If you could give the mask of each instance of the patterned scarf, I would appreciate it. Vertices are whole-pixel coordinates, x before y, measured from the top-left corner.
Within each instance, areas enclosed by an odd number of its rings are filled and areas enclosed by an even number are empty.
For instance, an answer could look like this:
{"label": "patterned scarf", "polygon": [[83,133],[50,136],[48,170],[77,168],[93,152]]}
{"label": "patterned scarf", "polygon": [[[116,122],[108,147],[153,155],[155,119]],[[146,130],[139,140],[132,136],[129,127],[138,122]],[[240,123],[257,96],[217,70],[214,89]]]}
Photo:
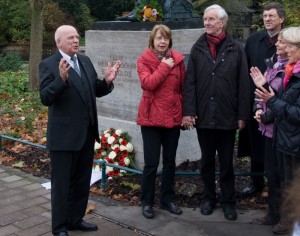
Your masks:
{"label": "patterned scarf", "polygon": [[216,49],[219,44],[224,40],[226,36],[226,32],[224,30],[219,36],[215,36],[207,34],[206,33],[206,37],[210,50],[211,54],[214,60],[216,59]]}
{"label": "patterned scarf", "polygon": [[266,33],[265,38],[264,38],[266,43],[269,48],[275,45],[277,41],[278,35],[278,33],[274,35],[271,37],[267,32],[266,30]]}
{"label": "patterned scarf", "polygon": [[153,52],[160,61],[165,57],[167,59],[171,57],[171,50],[169,49],[164,52],[160,52],[154,49],[152,49]]}
{"label": "patterned scarf", "polygon": [[293,75],[300,72],[300,61],[295,62],[297,63],[288,64],[285,69],[285,74],[283,82],[283,88],[286,89],[286,87],[289,81],[292,76]]}

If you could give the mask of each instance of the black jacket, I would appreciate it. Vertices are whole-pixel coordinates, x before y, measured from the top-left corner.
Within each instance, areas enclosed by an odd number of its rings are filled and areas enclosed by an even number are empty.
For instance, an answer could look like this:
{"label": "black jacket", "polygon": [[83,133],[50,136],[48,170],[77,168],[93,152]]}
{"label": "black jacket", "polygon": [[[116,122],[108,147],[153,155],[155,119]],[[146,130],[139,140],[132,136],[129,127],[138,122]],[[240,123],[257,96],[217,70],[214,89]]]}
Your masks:
{"label": "black jacket", "polygon": [[[65,84],[59,75],[59,63],[62,57],[62,56],[58,51],[57,53],[47,58],[41,62],[39,66],[40,82],[40,95],[43,105],[48,106],[47,146],[48,150],[63,151],[69,151],[80,150],[84,144],[91,117],[94,122],[94,127],[93,127],[95,139],[100,140],[99,139],[96,104],[96,97],[104,96],[111,92],[114,86],[109,87],[104,80],[97,79],[97,74],[90,59],[86,56],[77,54],[81,70],[82,76],[85,80],[89,88],[86,92],[84,89],[81,80],[77,73],[71,68],[69,72],[69,77]],[[92,107],[89,110],[92,114],[87,114],[88,106]],[[90,96],[91,105],[88,99],[87,101],[87,96]]]}
{"label": "black jacket", "polygon": [[185,81],[183,101],[184,101],[184,116],[198,116],[196,127],[203,128],[229,130],[236,129],[238,124],[237,120],[247,120],[249,113],[250,100],[249,95],[249,82],[248,69],[244,50],[241,45],[228,34],[217,50],[217,59],[214,61],[210,53],[205,34],[203,34],[192,47],[187,69],[187,76]]}
{"label": "black jacket", "polygon": [[300,73],[291,77],[291,78],[285,90],[282,88],[280,89],[278,94],[267,101],[267,106],[273,111],[275,115],[274,140],[274,144],[276,149],[280,151],[289,155],[300,157]]}
{"label": "black jacket", "polygon": [[[262,30],[254,33],[250,35],[247,39],[245,46],[245,51],[249,70],[252,67],[258,67],[261,72],[263,73],[265,72],[267,68],[267,63],[266,65],[265,59],[270,58],[276,53],[276,47],[275,45],[269,46],[266,40],[267,35],[267,31],[264,29]],[[250,86],[251,106],[250,105],[251,113],[250,115],[252,120],[253,114],[252,110],[254,105],[254,91],[256,87],[249,74],[248,74],[250,81]]]}

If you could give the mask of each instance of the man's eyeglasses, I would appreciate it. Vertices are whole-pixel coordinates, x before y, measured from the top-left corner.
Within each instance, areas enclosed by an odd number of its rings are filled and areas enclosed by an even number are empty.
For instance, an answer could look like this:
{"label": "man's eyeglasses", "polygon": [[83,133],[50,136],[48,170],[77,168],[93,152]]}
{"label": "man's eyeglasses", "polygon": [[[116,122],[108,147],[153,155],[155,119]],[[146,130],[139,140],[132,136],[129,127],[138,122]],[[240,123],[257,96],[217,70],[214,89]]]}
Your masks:
{"label": "man's eyeglasses", "polygon": [[266,18],[274,19],[278,17],[278,15],[274,15],[270,14],[271,15],[263,15],[263,19],[268,19]]}

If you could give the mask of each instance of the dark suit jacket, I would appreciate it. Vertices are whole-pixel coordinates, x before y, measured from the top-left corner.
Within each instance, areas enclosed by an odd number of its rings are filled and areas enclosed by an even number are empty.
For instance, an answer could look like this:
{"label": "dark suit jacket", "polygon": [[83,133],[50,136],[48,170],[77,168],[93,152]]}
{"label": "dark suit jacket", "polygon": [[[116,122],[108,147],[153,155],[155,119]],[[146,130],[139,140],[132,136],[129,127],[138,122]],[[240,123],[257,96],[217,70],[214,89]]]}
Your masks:
{"label": "dark suit jacket", "polygon": [[[57,53],[49,57],[41,62],[39,67],[40,79],[40,97],[43,104],[48,107],[47,149],[54,151],[75,151],[79,150],[83,147],[87,132],[87,128],[90,123],[90,117],[86,111],[88,106],[85,92],[82,85],[81,79],[72,67],[69,72],[69,77],[65,83],[61,78],[59,72],[59,63],[62,57],[62,56],[58,51]],[[95,139],[99,140],[98,124],[97,120],[96,103],[96,97],[104,96],[112,91],[113,86],[108,86],[106,82],[97,78],[97,74],[89,58],[83,55],[77,54],[82,76],[84,78],[88,81],[89,90],[88,90],[92,99],[92,115],[95,122],[93,127],[94,131]]]}

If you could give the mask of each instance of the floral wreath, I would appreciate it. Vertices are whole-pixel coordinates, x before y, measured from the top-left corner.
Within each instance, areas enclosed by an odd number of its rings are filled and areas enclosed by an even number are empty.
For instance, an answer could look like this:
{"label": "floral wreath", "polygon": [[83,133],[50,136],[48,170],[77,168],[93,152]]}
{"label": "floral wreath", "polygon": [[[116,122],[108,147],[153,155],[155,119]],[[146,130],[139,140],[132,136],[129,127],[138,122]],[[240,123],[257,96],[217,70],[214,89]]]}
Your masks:
{"label": "floral wreath", "polygon": [[[100,144],[95,140],[94,151],[94,160],[103,160],[109,163],[125,167],[136,169],[134,161],[134,155],[135,155],[133,146],[130,141],[131,139],[127,132],[123,132],[122,130],[110,128],[110,129],[103,131],[100,135]],[[118,176],[126,174],[126,171],[114,167],[106,166],[106,172],[107,176]],[[94,162],[93,167],[95,171],[100,171],[102,166]]]}
{"label": "floral wreath", "polygon": [[149,4],[146,3],[146,0],[142,0],[140,6],[139,4],[136,8],[136,15],[138,20],[141,21],[146,21],[155,22],[160,20],[163,16],[161,7],[157,0],[150,0]]}

